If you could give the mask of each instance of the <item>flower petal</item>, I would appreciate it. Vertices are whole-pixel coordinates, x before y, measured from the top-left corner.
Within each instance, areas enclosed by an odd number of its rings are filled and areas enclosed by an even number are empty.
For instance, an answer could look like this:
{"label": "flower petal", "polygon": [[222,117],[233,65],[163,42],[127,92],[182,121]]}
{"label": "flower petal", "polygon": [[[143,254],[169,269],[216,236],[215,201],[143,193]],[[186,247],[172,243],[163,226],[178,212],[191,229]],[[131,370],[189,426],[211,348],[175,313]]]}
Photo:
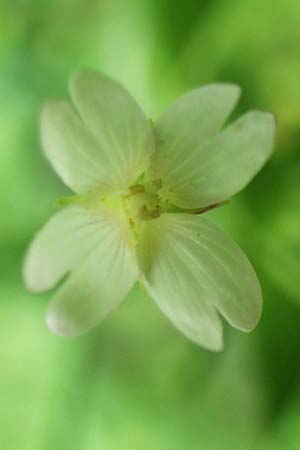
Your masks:
{"label": "flower petal", "polygon": [[126,90],[117,83],[94,71],[82,69],[73,75],[70,82],[71,97],[85,124],[97,140],[108,161],[107,169],[112,175],[117,187],[121,189],[133,183],[144,171],[150,163],[150,156],[154,150],[154,141],[152,129],[143,112]]}
{"label": "flower petal", "polygon": [[96,140],[83,123],[79,116],[68,102],[62,101],[49,101],[44,106],[41,117],[41,135],[43,148],[47,157],[58,174],[67,186],[77,193],[83,193],[96,188],[100,192],[112,191],[113,186],[113,182],[109,169],[108,160]]}
{"label": "flower petal", "polygon": [[103,217],[100,233],[98,235],[98,242],[85,258],[83,262],[76,267],[54,296],[48,307],[47,320],[49,328],[57,334],[69,336],[81,334],[93,326],[121,303],[125,298],[137,280],[138,271],[135,257],[128,233],[128,229],[116,221],[112,221],[109,217]]}
{"label": "flower petal", "polygon": [[55,214],[48,222],[37,234],[30,246],[25,261],[23,274],[28,289],[34,292],[39,292],[47,290],[54,286],[60,279],[80,263],[84,257],[92,250],[102,237],[101,217],[78,204],[67,207]]}
{"label": "flower petal", "polygon": [[[155,123],[157,149],[153,159],[153,171],[163,179],[164,184],[171,188],[174,183],[172,175],[173,171],[177,172],[180,167],[194,155],[198,154],[200,145],[202,145],[218,133],[236,104],[240,95],[240,89],[237,85],[229,84],[212,84],[193,90],[182,96],[170,105],[163,113]],[[179,178],[176,176],[175,181]]]}
{"label": "flower petal", "polygon": [[222,341],[221,324],[215,310],[216,307],[233,327],[246,331],[251,330],[256,324],[260,317],[262,300],[260,286],[253,269],[244,253],[235,243],[215,226],[203,217],[184,214],[165,214],[158,219],[148,222],[145,226],[145,233],[138,249],[139,260],[143,271],[144,282],[150,294],[161,308],[180,330],[191,339],[203,346],[215,350],[220,349]]}
{"label": "flower petal", "polygon": [[[175,205],[185,208],[197,208],[219,202],[227,199],[245,187],[262,167],[271,154],[274,139],[275,127],[274,119],[271,114],[257,111],[247,113],[233,124],[218,134],[228,115],[237,101],[239,91],[236,86],[226,85],[211,85],[198,90],[185,96],[168,109],[158,121],[156,125],[157,137],[157,151],[154,160],[152,170],[156,172],[156,177],[161,178],[163,186],[162,195],[167,197]],[[215,89],[218,95],[212,94]]]}
{"label": "flower petal", "polygon": [[214,307],[210,300],[209,286],[196,278],[194,270],[190,270],[190,264],[177,242],[174,233],[174,225],[177,215],[165,215],[157,219],[146,223],[143,235],[138,247],[138,255],[141,268],[143,274],[142,279],[149,293],[161,309],[179,330],[196,343],[211,350],[217,351],[221,349],[223,344],[222,333],[222,324]]}

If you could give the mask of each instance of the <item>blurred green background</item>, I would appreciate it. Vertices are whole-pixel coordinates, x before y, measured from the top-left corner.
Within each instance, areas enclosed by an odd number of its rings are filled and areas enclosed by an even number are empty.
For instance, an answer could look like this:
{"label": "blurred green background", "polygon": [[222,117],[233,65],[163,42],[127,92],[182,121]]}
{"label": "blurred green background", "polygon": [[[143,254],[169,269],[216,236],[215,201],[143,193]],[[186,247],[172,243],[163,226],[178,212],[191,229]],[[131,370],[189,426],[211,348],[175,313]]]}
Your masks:
{"label": "blurred green background", "polygon": [[[300,446],[300,77],[300,0],[123,0],[0,0],[0,219],[0,449],[7,450],[258,450],[298,450]],[[263,287],[264,305],[263,317],[255,332],[246,335],[225,327],[225,350],[219,354],[209,353],[187,341],[137,288],[119,310],[85,336],[71,340],[56,337],[47,330],[43,319],[48,295],[34,297],[25,292],[21,277],[22,260],[27,245],[34,233],[54,211],[54,200],[68,193],[40,152],[38,116],[41,104],[47,97],[67,96],[67,80],[72,70],[82,66],[99,69],[123,83],[143,106],[149,117],[156,118],[162,109],[178,95],[191,88],[212,81],[232,81],[241,85],[244,93],[237,113],[253,108],[273,111],[279,120],[275,156],[246,190],[233,199],[228,206],[209,213],[245,250],[256,268]]]}

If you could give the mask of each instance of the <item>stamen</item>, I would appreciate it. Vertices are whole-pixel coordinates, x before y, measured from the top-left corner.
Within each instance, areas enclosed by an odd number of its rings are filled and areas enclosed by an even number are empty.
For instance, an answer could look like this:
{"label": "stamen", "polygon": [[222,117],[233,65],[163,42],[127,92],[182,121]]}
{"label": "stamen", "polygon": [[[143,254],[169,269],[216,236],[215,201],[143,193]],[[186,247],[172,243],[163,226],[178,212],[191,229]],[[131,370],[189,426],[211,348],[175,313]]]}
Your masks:
{"label": "stamen", "polygon": [[130,195],[134,195],[142,193],[146,192],[145,191],[145,189],[143,185],[141,184],[135,184],[137,185],[130,186],[129,190],[130,194]]}

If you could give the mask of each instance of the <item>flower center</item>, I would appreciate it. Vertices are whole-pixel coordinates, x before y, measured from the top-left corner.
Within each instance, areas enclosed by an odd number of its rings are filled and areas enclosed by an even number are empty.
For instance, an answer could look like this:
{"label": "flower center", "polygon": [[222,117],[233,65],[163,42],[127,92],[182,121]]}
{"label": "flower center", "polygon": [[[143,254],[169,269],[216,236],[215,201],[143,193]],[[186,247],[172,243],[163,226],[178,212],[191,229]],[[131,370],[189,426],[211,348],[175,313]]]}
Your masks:
{"label": "flower center", "polygon": [[159,194],[159,190],[161,186],[160,180],[156,180],[142,184],[137,184],[130,187],[128,195],[123,197],[125,211],[128,217],[131,227],[136,226],[139,222],[158,218],[167,208],[167,202],[162,200]]}

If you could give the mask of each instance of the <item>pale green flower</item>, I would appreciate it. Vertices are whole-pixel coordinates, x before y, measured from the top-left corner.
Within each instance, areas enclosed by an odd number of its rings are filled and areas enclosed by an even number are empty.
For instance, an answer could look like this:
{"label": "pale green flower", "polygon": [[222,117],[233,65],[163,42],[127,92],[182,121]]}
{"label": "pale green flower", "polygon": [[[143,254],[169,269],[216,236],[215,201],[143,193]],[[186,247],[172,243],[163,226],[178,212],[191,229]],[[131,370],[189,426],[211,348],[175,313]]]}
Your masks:
{"label": "pale green flower", "polygon": [[120,305],[139,278],[151,296],[178,329],[195,342],[214,351],[222,348],[222,325],[219,313],[234,327],[244,331],[252,330],[260,318],[262,301],[260,285],[253,269],[244,253],[231,239],[201,214],[214,205],[228,199],[248,184],[270,156],[274,138],[275,125],[272,114],[257,111],[249,112],[232,124],[223,128],[225,122],[238,100],[241,91],[237,86],[229,84],[212,84],[192,91],[178,99],[153,123],[147,120],[142,111],[125,89],[115,82],[90,70],[81,70],[71,78],[70,91],[74,107],[66,101],[50,101],[43,109],[41,123],[43,148],[47,157],[61,178],[77,194],[64,202],[66,206],[55,214],[35,238],[28,252],[24,268],[24,276],[29,290],[38,292],[50,289],[69,273],[50,303],[47,318],[49,328],[60,335],[75,335],[86,331]]}

